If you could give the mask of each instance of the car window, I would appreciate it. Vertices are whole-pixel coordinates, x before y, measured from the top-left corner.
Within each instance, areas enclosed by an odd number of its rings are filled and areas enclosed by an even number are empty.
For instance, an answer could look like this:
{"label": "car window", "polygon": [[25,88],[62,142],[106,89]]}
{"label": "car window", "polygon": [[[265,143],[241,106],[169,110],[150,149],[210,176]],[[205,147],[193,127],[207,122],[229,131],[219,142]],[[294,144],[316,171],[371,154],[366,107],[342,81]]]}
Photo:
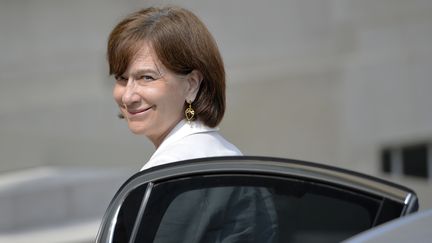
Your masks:
{"label": "car window", "polygon": [[133,190],[127,196],[122,204],[116,219],[112,241],[112,242],[116,243],[120,243],[129,242],[132,234],[135,223],[139,214],[139,211],[142,204],[147,187],[147,184],[144,184]]}
{"label": "car window", "polygon": [[[275,176],[237,175],[208,175],[174,179],[155,183],[140,215],[140,220],[136,220],[146,187],[140,187],[128,196],[120,210],[119,217],[124,219],[117,220],[113,242],[125,242],[132,237],[132,242],[185,242],[189,243],[200,242],[338,242],[373,226],[381,203],[380,199],[356,191],[317,182],[283,178]],[[117,241],[121,239],[126,241]]]}

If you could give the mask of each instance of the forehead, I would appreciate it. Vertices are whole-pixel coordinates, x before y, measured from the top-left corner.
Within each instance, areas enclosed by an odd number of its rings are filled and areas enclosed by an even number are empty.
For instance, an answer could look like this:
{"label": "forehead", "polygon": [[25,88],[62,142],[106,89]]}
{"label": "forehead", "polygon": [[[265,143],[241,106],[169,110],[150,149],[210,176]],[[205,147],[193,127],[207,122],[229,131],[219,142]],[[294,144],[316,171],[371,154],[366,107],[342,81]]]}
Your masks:
{"label": "forehead", "polygon": [[143,43],[142,45],[137,51],[132,58],[127,68],[126,73],[129,73],[144,69],[161,70],[163,66],[157,57],[157,56],[152,46],[147,43]]}

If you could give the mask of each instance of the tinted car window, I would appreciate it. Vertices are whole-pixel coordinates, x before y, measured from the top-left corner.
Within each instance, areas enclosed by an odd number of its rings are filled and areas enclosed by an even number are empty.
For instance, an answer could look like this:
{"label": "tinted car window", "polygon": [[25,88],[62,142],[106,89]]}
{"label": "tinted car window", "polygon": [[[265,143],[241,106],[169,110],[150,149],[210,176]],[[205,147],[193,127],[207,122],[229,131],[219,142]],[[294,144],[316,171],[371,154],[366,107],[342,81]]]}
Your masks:
{"label": "tinted car window", "polygon": [[142,204],[147,187],[147,183],[131,191],[122,204],[116,219],[115,228],[114,226],[113,242],[117,243],[128,242],[130,240],[137,217],[139,215],[139,211]]}
{"label": "tinted car window", "polygon": [[[197,176],[160,182],[153,186],[149,197],[135,230],[136,233],[131,235],[131,229],[125,231],[127,236],[132,236],[135,242],[245,242],[337,242],[373,226],[380,204],[380,199],[365,194],[317,182],[309,182],[272,176],[222,175]],[[138,201],[143,198],[144,192],[129,195],[137,195],[133,201],[129,199],[124,202]],[[138,213],[139,203],[133,203],[135,209],[130,212]],[[121,228],[121,219],[116,227]],[[121,209],[119,216],[125,216]]]}

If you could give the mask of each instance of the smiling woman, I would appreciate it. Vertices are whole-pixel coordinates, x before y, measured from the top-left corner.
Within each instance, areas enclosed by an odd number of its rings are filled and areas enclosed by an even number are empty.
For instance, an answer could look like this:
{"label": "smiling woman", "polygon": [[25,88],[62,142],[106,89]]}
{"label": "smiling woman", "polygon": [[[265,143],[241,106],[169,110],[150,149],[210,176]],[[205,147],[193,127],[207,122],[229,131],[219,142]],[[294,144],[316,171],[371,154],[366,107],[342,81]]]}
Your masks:
{"label": "smiling woman", "polygon": [[[109,37],[108,46],[108,58],[110,69],[110,74],[115,76],[116,80],[113,91],[113,96],[119,107],[122,116],[127,121],[129,128],[133,133],[146,136],[157,149],[142,170],[146,170],[152,167],[183,160],[208,157],[242,155],[240,151],[219,134],[217,126],[222,119],[225,109],[225,73],[222,60],[215,42],[205,26],[192,12],[181,8],[169,7],[167,8],[148,8],[132,14],[116,26]],[[175,203],[183,209],[178,211],[174,217],[168,217],[167,223],[160,227],[160,234],[155,237],[155,242],[238,242],[237,239],[252,242],[261,242],[261,235],[267,235],[270,243],[275,237],[275,217],[265,217],[259,220],[264,225],[256,225],[256,217],[262,213],[252,205],[265,201],[270,215],[273,215],[272,200],[267,190],[245,187],[238,190],[223,190],[216,193],[209,189],[191,192],[191,197]],[[115,242],[128,242],[131,230],[130,220],[135,213],[129,214],[132,205],[119,213],[116,229],[118,233]],[[186,230],[190,232],[181,239],[170,232],[182,232]],[[139,204],[141,197],[131,199],[131,205]],[[230,206],[236,209],[232,212],[228,212],[224,209]],[[207,207],[209,201],[214,202],[215,207]],[[196,229],[192,221],[200,225],[200,230]],[[253,232],[261,232],[259,237]],[[157,203],[167,202],[161,199]]]}
{"label": "smiling woman", "polygon": [[117,25],[111,32],[108,42],[108,57],[110,74],[114,76],[116,80],[113,91],[113,96],[119,107],[122,116],[127,121],[129,128],[134,134],[145,135],[154,145],[157,149],[149,161],[144,165],[143,169],[176,161],[213,156],[241,155],[240,151],[220,135],[217,127],[223,117],[225,109],[225,72],[223,62],[215,41],[205,26],[196,15],[186,9],[175,7],[156,8],[152,7],[131,14]]}

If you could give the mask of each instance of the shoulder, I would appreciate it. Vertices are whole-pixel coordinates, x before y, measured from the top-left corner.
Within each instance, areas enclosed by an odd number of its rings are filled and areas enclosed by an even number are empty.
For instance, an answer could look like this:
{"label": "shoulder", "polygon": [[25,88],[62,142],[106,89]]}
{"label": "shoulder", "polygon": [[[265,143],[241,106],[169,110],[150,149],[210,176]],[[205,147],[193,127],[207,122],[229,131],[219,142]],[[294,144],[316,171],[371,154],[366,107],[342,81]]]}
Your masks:
{"label": "shoulder", "polygon": [[198,133],[189,135],[185,137],[177,143],[176,148],[182,148],[188,151],[192,154],[198,154],[204,156],[202,157],[218,156],[242,155],[239,149],[234,145],[228,141],[217,131],[212,132]]}
{"label": "shoulder", "polygon": [[179,161],[198,158],[222,156],[238,156],[242,155],[241,151],[235,146],[222,137],[218,132],[214,131],[212,132],[208,132],[191,134],[158,150],[150,160],[144,167],[143,169],[158,165]]}

